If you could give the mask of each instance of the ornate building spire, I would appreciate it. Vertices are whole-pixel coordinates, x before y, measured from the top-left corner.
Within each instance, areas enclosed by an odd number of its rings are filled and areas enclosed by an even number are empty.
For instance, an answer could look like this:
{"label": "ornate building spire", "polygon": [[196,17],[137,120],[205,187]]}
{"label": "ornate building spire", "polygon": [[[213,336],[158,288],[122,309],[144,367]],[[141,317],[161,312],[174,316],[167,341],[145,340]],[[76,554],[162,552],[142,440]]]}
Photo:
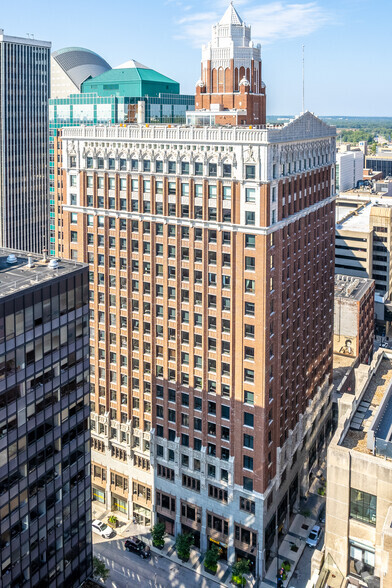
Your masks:
{"label": "ornate building spire", "polygon": [[196,93],[196,110],[210,111],[215,113],[213,123],[218,124],[265,124],[265,87],[262,78],[261,45],[255,46],[251,38],[251,27],[246,25],[231,2],[219,23],[212,27],[212,38],[208,45],[202,48],[201,78],[197,84]]}

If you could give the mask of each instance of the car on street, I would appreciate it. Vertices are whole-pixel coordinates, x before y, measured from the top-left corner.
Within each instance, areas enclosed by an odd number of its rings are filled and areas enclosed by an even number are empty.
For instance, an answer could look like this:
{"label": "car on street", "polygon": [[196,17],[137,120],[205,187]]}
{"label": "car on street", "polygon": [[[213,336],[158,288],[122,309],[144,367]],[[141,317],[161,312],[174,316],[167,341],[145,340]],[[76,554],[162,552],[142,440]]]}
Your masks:
{"label": "car on street", "polygon": [[321,533],[321,529],[319,525],[315,525],[312,529],[306,541],[306,543],[309,547],[314,548],[316,547],[320,538]]}
{"label": "car on street", "polygon": [[131,537],[126,540],[124,545],[126,550],[130,552],[136,553],[138,555],[143,559],[147,559],[151,554],[149,546],[142,541],[136,537]]}
{"label": "car on street", "polygon": [[92,522],[92,531],[104,538],[109,538],[111,537],[113,533],[113,529],[101,521],[97,519]]}
{"label": "car on street", "polygon": [[325,506],[323,506],[320,511],[318,519],[321,524],[324,524],[325,522],[325,515],[326,511],[325,510]]}

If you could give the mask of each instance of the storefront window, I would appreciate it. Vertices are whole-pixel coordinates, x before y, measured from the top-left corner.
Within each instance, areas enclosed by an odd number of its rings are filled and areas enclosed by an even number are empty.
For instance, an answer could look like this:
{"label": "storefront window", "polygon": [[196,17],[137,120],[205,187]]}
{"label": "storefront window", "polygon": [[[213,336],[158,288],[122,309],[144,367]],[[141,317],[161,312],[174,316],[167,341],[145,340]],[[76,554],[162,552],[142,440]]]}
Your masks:
{"label": "storefront window", "polygon": [[112,510],[116,510],[123,513],[127,514],[127,502],[115,496],[112,496]]}
{"label": "storefront window", "polygon": [[97,488],[93,487],[93,500],[95,500],[99,502],[104,504],[105,502],[105,491]]}

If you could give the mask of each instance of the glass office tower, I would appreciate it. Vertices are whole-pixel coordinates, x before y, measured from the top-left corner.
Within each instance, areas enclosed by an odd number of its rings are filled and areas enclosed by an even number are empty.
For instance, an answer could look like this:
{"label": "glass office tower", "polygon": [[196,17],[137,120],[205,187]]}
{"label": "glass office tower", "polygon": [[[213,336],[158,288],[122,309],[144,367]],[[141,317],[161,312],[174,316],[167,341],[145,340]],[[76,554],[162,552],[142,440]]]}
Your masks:
{"label": "glass office tower", "polygon": [[88,274],[85,265],[60,261],[28,258],[16,251],[0,249],[0,586],[5,587],[77,587],[90,575],[92,566],[90,480],[89,384]]}

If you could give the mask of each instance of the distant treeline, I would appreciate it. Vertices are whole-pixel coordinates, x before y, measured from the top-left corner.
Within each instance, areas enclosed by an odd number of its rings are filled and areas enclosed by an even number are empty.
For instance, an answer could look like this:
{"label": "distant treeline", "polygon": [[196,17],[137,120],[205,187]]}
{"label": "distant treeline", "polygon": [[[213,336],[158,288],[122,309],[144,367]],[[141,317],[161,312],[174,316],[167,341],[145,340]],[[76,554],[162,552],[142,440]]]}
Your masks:
{"label": "distant treeline", "polygon": [[[336,117],[330,116],[328,117],[319,117],[327,123],[337,128],[339,139],[344,142],[356,143],[360,141],[366,141],[370,144],[374,143],[375,137],[380,136],[385,137],[387,141],[392,137],[392,117]],[[267,122],[274,123],[283,123],[294,117],[270,116]]]}

